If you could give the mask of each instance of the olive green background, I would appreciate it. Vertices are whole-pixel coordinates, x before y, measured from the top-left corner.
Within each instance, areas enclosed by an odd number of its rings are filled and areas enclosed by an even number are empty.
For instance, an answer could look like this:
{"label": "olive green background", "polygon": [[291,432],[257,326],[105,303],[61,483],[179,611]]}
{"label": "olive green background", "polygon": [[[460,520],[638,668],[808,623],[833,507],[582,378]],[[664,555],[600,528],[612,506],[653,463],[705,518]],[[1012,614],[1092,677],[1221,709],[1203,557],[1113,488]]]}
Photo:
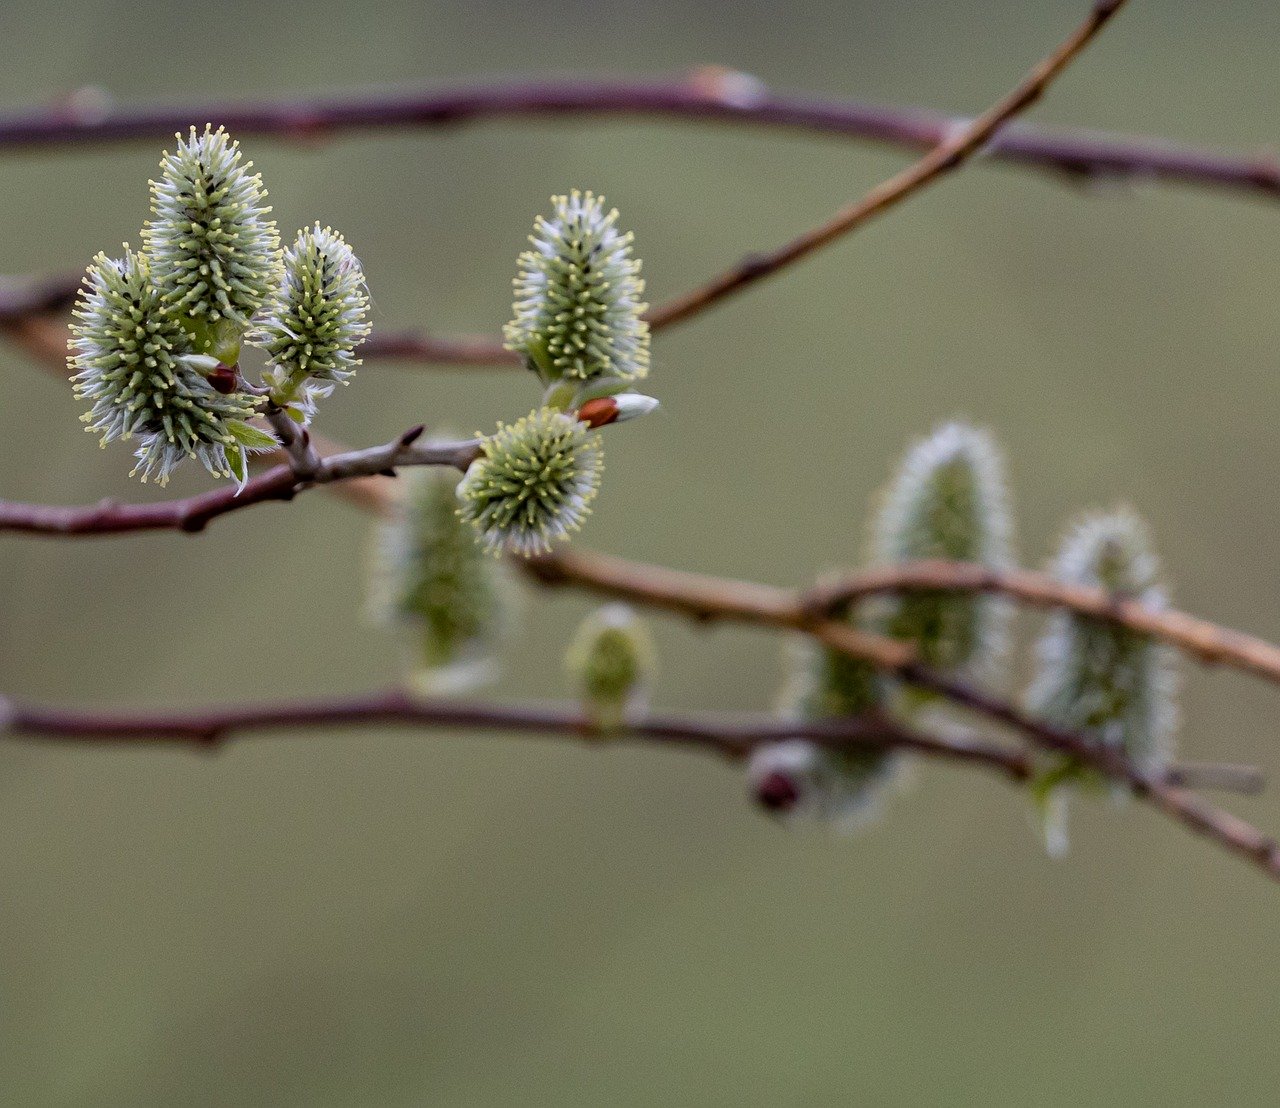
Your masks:
{"label": "olive green background", "polygon": [[[373,731],[247,739],[215,754],[0,746],[0,1101],[17,1105],[1007,1105],[1275,1103],[1280,892],[1255,872],[1139,806],[1076,805],[1070,858],[1043,858],[1016,792],[981,772],[926,764],[879,824],[853,840],[778,828],[747,806],[737,770],[696,755],[630,748],[592,752],[561,741]],[[1176,187],[1082,188],[1014,169],[976,165],[825,254],[657,341],[651,383],[662,411],[609,434],[606,484],[582,544],[685,567],[790,585],[860,557],[866,505],[905,444],[942,418],[961,414],[992,428],[1008,451],[1023,559],[1038,565],[1073,512],[1127,500],[1150,519],[1182,606],[1280,639],[1276,206],[1263,200]],[[94,83],[126,101],[190,101],[381,84],[434,84],[518,71],[654,73],[719,61],[786,88],[976,112],[1083,15],[1085,1],[765,4],[7,3],[0,10],[0,104],[27,107]],[[388,133],[311,147],[248,139],[286,232],[316,218],[343,229],[367,265],[378,326],[495,332],[506,318],[515,255],[548,194],[577,186],[603,191],[635,230],[653,298],[662,300],[750,250],[781,242],[904,164],[903,154],[798,134],[620,121]],[[366,689],[395,679],[397,643],[361,618],[366,519],[319,493],[217,522],[208,533],[76,542],[0,539],[0,690],[33,699],[99,705],[182,704]],[[1276,140],[1276,5],[1136,1],[1055,89],[1035,118],[1256,150]],[[163,140],[106,149],[7,154],[0,158],[0,272],[65,271],[137,234]],[[129,480],[126,448],[97,449],[65,384],[0,349],[0,494],[59,503],[159,495]],[[371,364],[321,411],[323,432],[368,444],[420,420],[467,432],[528,410],[536,390],[518,374]],[[767,708],[780,670],[772,636],[657,622],[663,708]],[[1182,747],[1189,757],[1256,761],[1277,772],[1276,693],[1230,674],[1188,673]],[[534,594],[498,694],[563,696],[558,655],[587,599]],[[1246,816],[1280,827],[1275,794],[1231,803]],[[182,473],[171,492],[207,488],[202,474]]]}

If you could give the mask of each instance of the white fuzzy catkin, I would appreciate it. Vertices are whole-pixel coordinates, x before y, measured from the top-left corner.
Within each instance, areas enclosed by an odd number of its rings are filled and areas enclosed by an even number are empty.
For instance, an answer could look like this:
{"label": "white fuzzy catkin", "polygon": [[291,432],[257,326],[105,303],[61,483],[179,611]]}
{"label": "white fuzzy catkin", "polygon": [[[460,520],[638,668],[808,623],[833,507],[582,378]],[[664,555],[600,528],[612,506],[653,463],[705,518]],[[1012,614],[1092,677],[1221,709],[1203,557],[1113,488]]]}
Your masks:
{"label": "white fuzzy catkin", "polygon": [[566,654],[565,666],[588,718],[602,731],[615,730],[623,725],[628,712],[641,707],[653,675],[655,651],[646,625],[627,604],[610,603],[590,613],[579,626]]}
{"label": "white fuzzy catkin", "polygon": [[[747,764],[748,785],[759,800],[788,820],[806,820],[827,824],[842,832],[851,832],[873,820],[880,813],[888,788],[899,775],[904,763],[900,750],[870,747],[834,750],[801,738],[756,746]],[[806,721],[857,717],[882,707],[885,689],[884,680],[870,665],[804,639],[788,644],[791,673],[780,704],[782,717]],[[772,781],[781,781],[788,792],[786,806],[770,803],[763,790]]]}
{"label": "white fuzzy catkin", "polygon": [[[1012,527],[1002,460],[990,434],[961,423],[951,421],[909,448],[882,501],[873,531],[873,562],[890,565],[924,559],[943,559],[978,563],[998,568],[1010,565]],[[990,680],[1005,653],[1011,607],[1002,597],[915,591],[881,599],[874,607],[879,631],[914,644],[928,665],[965,679]]]}
{"label": "white fuzzy catkin", "polygon": [[324,390],[349,382],[360,362],[354,353],[370,332],[368,320],[369,301],[363,268],[342,235],[319,224],[301,231],[285,252],[280,283],[267,302],[249,339],[264,350],[271,366],[267,377],[280,402],[291,398],[305,379],[319,383],[314,389]]}
{"label": "white fuzzy catkin", "polygon": [[[1177,721],[1174,657],[1170,648],[1134,631],[1069,611],[1050,614],[1036,648],[1037,668],[1025,700],[1028,710],[1061,728],[1081,734],[1123,754],[1145,773],[1166,769],[1173,756],[1173,737]],[[1082,518],[1066,535],[1050,572],[1063,583],[1101,588],[1129,598],[1155,611],[1168,604],[1145,525],[1128,510]]]}
{"label": "white fuzzy catkin", "polygon": [[[1050,615],[1036,647],[1036,672],[1024,699],[1028,712],[1051,724],[1120,753],[1144,773],[1158,774],[1171,764],[1177,718],[1175,657],[1170,647],[1121,626],[1065,610]],[[1063,583],[1105,589],[1158,611],[1168,603],[1145,525],[1128,510],[1086,516],[1066,534],[1050,572]],[[1067,755],[1042,759],[1043,766],[1032,787],[1046,848],[1053,857],[1067,852],[1067,796],[1075,784],[1102,784],[1098,774]]]}
{"label": "white fuzzy catkin", "polygon": [[69,360],[75,394],[93,405],[83,419],[105,444],[116,439],[140,439],[136,472],[165,484],[173,467],[187,457],[198,459],[212,474],[223,475],[243,471],[243,441],[260,434],[243,422],[254,413],[247,397],[218,393],[197,368],[205,359],[195,356],[191,337],[165,301],[153,278],[149,258],[126,247],[123,258],[113,260],[100,253],[90,266],[73,313]]}

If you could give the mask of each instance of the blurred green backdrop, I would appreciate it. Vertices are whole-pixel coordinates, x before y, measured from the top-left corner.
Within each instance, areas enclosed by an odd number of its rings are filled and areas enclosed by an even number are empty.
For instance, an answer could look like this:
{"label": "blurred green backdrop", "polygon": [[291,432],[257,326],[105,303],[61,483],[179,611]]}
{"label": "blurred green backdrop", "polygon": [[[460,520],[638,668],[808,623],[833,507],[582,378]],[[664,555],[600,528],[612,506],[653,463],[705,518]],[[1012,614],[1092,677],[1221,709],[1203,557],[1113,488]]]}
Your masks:
{"label": "blurred green backdrop", "polygon": [[[1141,808],[1076,807],[1072,856],[1051,864],[1030,835],[1021,799],[992,777],[925,765],[882,823],[854,840],[779,830],[747,807],[734,769],[677,753],[374,731],[245,741],[216,754],[0,748],[0,1100],[17,1105],[1271,1104],[1275,1102],[1280,893],[1257,874]],[[653,381],[662,413],[610,436],[607,484],[583,544],[709,571],[792,584],[859,556],[866,503],[908,440],[957,413],[992,427],[1010,456],[1024,559],[1036,564],[1077,509],[1129,500],[1150,519],[1184,607],[1280,638],[1277,400],[1276,209],[1262,202],[1179,188],[1081,191],[1025,172],[981,165],[961,174],[864,233],[657,343]],[[0,104],[26,107],[96,83],[123,100],[194,100],[534,71],[653,73],[714,61],[748,70],[775,86],[976,111],[1080,18],[1085,2],[794,3],[181,3],[5,0]],[[344,230],[367,264],[379,325],[494,332],[506,318],[515,253],[549,193],[578,185],[603,191],[635,230],[655,300],[807,226],[902,164],[903,156],[831,140],[672,124],[502,125],[348,139],[314,149],[250,139],[285,232],[316,217]],[[198,540],[169,535],[99,542],[0,541],[0,689],[20,696],[86,704],[165,704],[367,688],[393,675],[396,645],[360,619],[366,520],[321,495],[224,520]],[[1224,5],[1139,0],[1062,81],[1036,118],[1253,149],[1275,140],[1280,9],[1262,0]],[[0,272],[64,271],[138,233],[161,144],[0,159]],[[67,389],[4,347],[0,453],[4,496],[66,502],[158,495],[127,480],[126,450],[98,451]],[[428,371],[374,363],[324,408],[322,430],[351,443],[372,442],[420,419],[468,431],[528,410],[530,383],[502,372]],[[780,659],[770,636],[661,623],[659,705],[766,708]],[[1275,693],[1230,675],[1188,674],[1183,744],[1188,757],[1257,760],[1279,776]],[[501,694],[561,695],[558,654],[586,599],[535,595]],[[1278,792],[1239,810],[1280,827]],[[174,492],[206,487],[185,473]]]}

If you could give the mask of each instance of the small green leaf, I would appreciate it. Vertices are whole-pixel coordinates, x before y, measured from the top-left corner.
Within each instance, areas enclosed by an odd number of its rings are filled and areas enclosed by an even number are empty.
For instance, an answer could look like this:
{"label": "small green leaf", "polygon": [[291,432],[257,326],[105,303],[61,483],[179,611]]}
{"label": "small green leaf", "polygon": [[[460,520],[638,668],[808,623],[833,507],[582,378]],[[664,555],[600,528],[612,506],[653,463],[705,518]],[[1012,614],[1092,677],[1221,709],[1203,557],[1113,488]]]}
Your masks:
{"label": "small green leaf", "polygon": [[237,448],[227,451],[227,460],[229,471],[239,487],[243,487],[247,480],[247,454],[243,448]]}
{"label": "small green leaf", "polygon": [[227,429],[240,445],[250,450],[264,450],[276,448],[279,444],[275,436],[266,431],[239,420],[230,420],[227,424]]}

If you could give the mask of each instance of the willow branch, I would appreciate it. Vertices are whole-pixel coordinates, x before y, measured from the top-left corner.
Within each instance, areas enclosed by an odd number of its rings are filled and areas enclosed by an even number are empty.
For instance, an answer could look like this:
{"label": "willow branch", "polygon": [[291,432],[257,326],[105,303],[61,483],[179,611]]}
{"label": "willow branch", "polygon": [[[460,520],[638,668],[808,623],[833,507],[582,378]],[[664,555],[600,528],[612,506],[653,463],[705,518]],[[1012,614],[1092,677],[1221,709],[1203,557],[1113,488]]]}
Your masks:
{"label": "willow branch", "polygon": [[368,478],[375,475],[392,476],[398,467],[425,465],[450,466],[464,471],[480,452],[479,440],[424,444],[418,440],[424,429],[419,425],[383,445],[331,455],[319,460],[313,472],[301,474],[290,464],[281,464],[251,478],[241,490],[229,485],[188,498],[140,504],[124,504],[109,500],[93,505],[67,507],[0,500],[0,530],[60,536],[101,536],[148,530],[202,531],[212,519],[264,502],[287,501],[306,489]]}
{"label": "willow branch", "polygon": [[705,576],[570,549],[532,560],[526,565],[532,578],[546,585],[572,586],[703,621],[732,621],[804,632],[832,649],[865,662],[916,687],[928,690],[990,721],[1006,725],[1037,746],[1070,756],[1125,784],[1136,795],[1178,821],[1252,863],[1280,882],[1280,848],[1274,839],[1231,814],[1206,804],[1184,789],[1140,771],[1119,754],[1043,722],[994,697],[922,665],[911,645],[815,615],[802,593],[759,584]]}
{"label": "willow branch", "polygon": [[[249,733],[312,732],[316,729],[355,729],[373,725],[391,725],[420,730],[478,731],[577,738],[601,746],[620,740],[702,749],[730,759],[741,759],[758,745],[799,738],[833,749],[898,748],[930,758],[976,765],[1020,782],[1030,778],[1034,766],[1026,753],[1003,744],[967,737],[926,734],[884,717],[809,722],[783,721],[767,715],[642,715],[629,720],[622,731],[604,738],[576,706],[541,702],[511,705],[412,696],[398,688],[361,695],[218,707],[195,711],[102,711],[56,708],[0,699],[0,723],[14,736],[41,741],[80,744],[175,744],[208,748]],[[1262,774],[1256,767],[1213,763],[1184,765],[1170,770],[1168,779],[1240,792],[1256,792],[1263,786]]]}
{"label": "willow branch", "polygon": [[1227,666],[1280,684],[1280,647],[1254,636],[1220,626],[1179,611],[1152,609],[1129,597],[1098,588],[1063,583],[1043,573],[1019,569],[998,569],[971,563],[929,560],[874,568],[835,580],[808,591],[801,602],[816,614],[833,614],[852,603],[875,594],[916,591],[1002,594],[1033,607],[1065,609],[1159,639],[1204,664]]}
{"label": "willow branch", "polygon": [[[35,739],[99,743],[170,743],[209,746],[248,732],[311,731],[317,728],[356,728],[376,724],[566,736],[600,743],[601,734],[575,705],[541,703],[514,705],[415,697],[397,688],[363,695],[212,708],[200,711],[90,711],[37,706],[15,701],[0,704],[0,719],[13,734]],[[801,737],[832,748],[899,747],[927,756],[982,765],[1020,781],[1028,778],[1032,767],[1024,752],[1000,744],[967,738],[926,735],[885,718],[862,718],[809,724],[784,721],[765,715],[738,716],[704,715],[644,715],[630,720],[618,737],[632,740],[698,747],[732,758],[743,757],[759,744]],[[1256,777],[1252,767],[1209,767],[1209,771],[1251,787]]]}
{"label": "willow branch", "polygon": [[867,193],[862,199],[841,209],[829,220],[771,252],[749,255],[730,270],[695,289],[660,306],[650,315],[654,328],[667,327],[695,315],[727,297],[803,259],[887,211],[970,160],[1008,122],[1042,98],[1053,80],[1066,69],[1124,4],[1126,0],[1097,0],[1084,22],[1065,42],[1035,66],[1011,92],[974,120],[949,133],[921,159]]}
{"label": "willow branch", "polygon": [[[774,92],[756,77],[715,66],[703,66],[684,77],[635,80],[612,78],[543,79],[514,77],[465,86],[392,93],[363,92],[257,101],[204,102],[180,106],[117,106],[91,96],[73,96],[58,106],[0,114],[0,150],[47,149],[167,138],[195,122],[220,122],[234,132],[313,144],[344,134],[374,131],[457,127],[489,119],[516,120],[653,117],[666,120],[746,125],[869,141],[897,148],[928,149],[938,145],[964,121],[938,111]],[[1222,153],[1164,140],[1018,124],[1003,131],[992,144],[990,156],[1003,162],[1072,179],[1119,178],[1221,188],[1270,197],[1280,195],[1280,167],[1273,158]]]}

